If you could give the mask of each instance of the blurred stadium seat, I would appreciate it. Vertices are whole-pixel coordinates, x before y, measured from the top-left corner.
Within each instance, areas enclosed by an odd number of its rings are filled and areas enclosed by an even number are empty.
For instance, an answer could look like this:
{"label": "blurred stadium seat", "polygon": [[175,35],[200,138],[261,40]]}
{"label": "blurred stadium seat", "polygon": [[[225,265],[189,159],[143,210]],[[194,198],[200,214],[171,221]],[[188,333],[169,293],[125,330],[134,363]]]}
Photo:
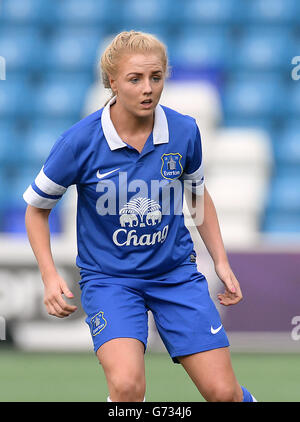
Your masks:
{"label": "blurred stadium seat", "polygon": [[0,81],[0,114],[4,119],[11,118],[15,118],[18,116],[26,116],[30,112],[31,104],[27,102],[29,95],[30,86],[24,75],[13,77],[15,76],[9,75],[5,81]]}
{"label": "blurred stadium seat", "polygon": [[269,192],[268,201],[268,208],[274,211],[281,211],[295,213],[297,212],[300,215],[300,174],[299,174],[298,178],[284,177],[283,176],[274,178],[271,188]]}
{"label": "blurred stadium seat", "polygon": [[24,132],[16,127],[14,120],[7,121],[0,123],[1,142],[0,143],[0,165],[4,167],[7,166],[22,166],[26,157],[26,146]]}
{"label": "blurred stadium seat", "polygon": [[236,20],[239,14],[238,12],[241,6],[241,2],[238,0],[211,0],[208,2],[202,2],[198,0],[191,0],[186,3],[186,7],[184,7],[182,12],[185,19],[189,22],[195,22],[202,25],[211,24],[231,23]]}
{"label": "blurred stadium seat", "polygon": [[209,166],[205,166],[207,185],[216,205],[221,222],[223,235],[228,245],[236,245],[249,244],[256,241],[260,228],[260,220],[265,208],[265,198],[268,191],[273,164],[270,139],[266,132],[259,130],[228,128],[215,131]]}
{"label": "blurred stadium seat", "polygon": [[[0,122],[0,132],[1,136],[0,149],[0,162],[1,166],[0,167],[2,167],[9,154],[10,147],[12,143],[12,140],[15,136],[14,130],[13,123],[9,124],[8,122]],[[1,176],[0,178],[0,184],[1,182]]]}
{"label": "blurred stadium seat", "polygon": [[214,86],[203,81],[182,81],[174,82],[170,81],[165,83],[165,85],[161,99],[161,103],[168,107],[172,108],[184,114],[188,114],[194,117],[197,121],[200,127],[206,127],[215,128],[221,120],[222,116],[221,104],[218,92]]}
{"label": "blurred stadium seat", "polygon": [[102,25],[106,23],[111,19],[114,19],[115,10],[112,7],[114,1],[98,0],[84,0],[84,8],[81,0],[70,0],[58,1],[56,0],[55,17],[60,23],[66,24],[70,24],[79,25],[82,27],[89,27],[86,25],[97,24]]}
{"label": "blurred stadium seat", "polygon": [[271,187],[267,196],[267,202],[265,216],[263,220],[262,230],[268,233],[276,234],[277,233],[286,234],[299,236],[300,230],[300,177],[299,166],[298,168],[298,172],[292,172],[290,168],[284,168],[277,172],[273,180]]}
{"label": "blurred stadium seat", "polygon": [[74,74],[54,73],[49,73],[45,75],[43,82],[33,95],[35,114],[38,117],[53,116],[67,118],[79,118],[85,94],[90,82],[91,82],[92,75],[85,73]]}
{"label": "blurred stadium seat", "polygon": [[298,117],[299,119],[300,113],[300,84],[295,82],[288,86],[287,95],[288,102],[287,100],[288,116],[291,117]]}
{"label": "blurred stadium seat", "polygon": [[[226,116],[257,117],[261,117],[276,116],[280,115],[286,111],[285,94],[283,83],[281,77],[276,73],[256,75],[249,73],[247,74],[241,74],[229,82],[225,88],[223,95],[224,103],[224,111]],[[280,98],[280,103],[278,100]]]}
{"label": "blurred stadium seat", "polygon": [[298,124],[298,127],[288,127],[284,130],[279,133],[275,143],[274,144],[275,155],[278,166],[298,166],[300,175],[300,124]]}
{"label": "blurred stadium seat", "polygon": [[155,0],[144,2],[137,0],[127,0],[126,3],[121,12],[122,19],[124,24],[127,25],[128,29],[135,29],[134,26],[139,25],[159,24],[170,25],[175,24],[180,19],[182,11],[182,3],[177,0]]}
{"label": "blurred stadium seat", "polygon": [[209,30],[190,27],[182,31],[176,40],[176,49],[174,50],[172,60],[175,65],[182,62],[188,65],[196,65],[204,67],[213,67],[226,68],[227,64],[231,62],[232,48],[232,44],[229,31],[219,29]]}
{"label": "blurred stadium seat", "polygon": [[282,22],[287,23],[292,23],[298,20],[299,23],[299,2],[296,0],[252,0],[247,2],[248,6],[243,9],[244,13],[244,19],[253,22],[260,22],[266,24]]}
{"label": "blurred stadium seat", "polygon": [[75,122],[70,119],[65,120],[61,119],[35,119],[30,127],[24,140],[26,147],[27,163],[31,163],[33,165],[38,165],[41,167],[48,155],[51,149],[55,142],[61,134],[71,127]]}
{"label": "blurred stadium seat", "polygon": [[91,72],[93,68],[97,63],[100,58],[100,54],[98,54],[98,49],[103,37],[103,31],[99,28],[91,28],[65,27],[62,29],[58,29],[50,41],[47,54],[47,68],[55,70],[59,69],[61,70],[84,71]]}
{"label": "blurred stadium seat", "polygon": [[299,212],[293,213],[287,213],[281,210],[277,211],[270,210],[266,212],[265,218],[263,220],[262,231],[273,236],[277,236],[280,235],[285,238],[287,235],[291,235],[295,237],[295,241],[299,238],[300,228],[300,221]]}
{"label": "blurred stadium seat", "polygon": [[13,26],[0,27],[0,52],[3,57],[5,57],[7,66],[7,74],[11,71],[28,72],[39,69],[43,66],[43,62],[45,47],[44,41],[40,30],[37,28]]}
{"label": "blurred stadium seat", "polygon": [[0,17],[0,21],[6,22],[14,24],[44,24],[49,21],[53,19],[53,13],[54,1],[49,2],[42,0],[2,0],[1,2]]}
{"label": "blurred stadium seat", "polygon": [[[0,196],[5,197],[5,199],[2,203],[1,208],[2,221],[1,223],[3,231],[7,233],[20,234],[25,234],[26,231],[24,217],[26,207],[26,203],[22,200],[22,196],[27,187],[32,183],[40,170],[39,166],[25,165],[16,167],[13,172],[11,167],[5,174],[3,182],[0,186]],[[51,232],[58,233],[62,231],[61,216],[61,205],[59,202],[51,214],[51,218],[49,222]]]}
{"label": "blurred stadium seat", "polygon": [[270,177],[273,163],[272,150],[272,143],[267,133],[261,130],[249,129],[227,128],[229,129],[218,129],[215,134],[213,159],[214,167],[214,174],[219,174],[222,178],[224,173],[238,170],[249,174],[250,184],[253,177],[258,178],[263,182]]}
{"label": "blurred stadium seat", "polygon": [[246,70],[254,70],[269,71],[273,69],[283,69],[289,67],[290,58],[294,55],[295,42],[294,35],[290,28],[282,27],[257,27],[252,25],[243,30],[242,36],[238,41],[236,47],[239,53],[234,56],[232,66],[235,71]]}

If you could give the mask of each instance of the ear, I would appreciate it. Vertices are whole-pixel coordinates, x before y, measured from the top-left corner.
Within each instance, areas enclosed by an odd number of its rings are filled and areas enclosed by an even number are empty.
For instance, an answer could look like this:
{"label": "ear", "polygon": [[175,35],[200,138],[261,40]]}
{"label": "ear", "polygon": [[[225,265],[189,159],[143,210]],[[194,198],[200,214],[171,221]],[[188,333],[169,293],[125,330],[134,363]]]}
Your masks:
{"label": "ear", "polygon": [[116,81],[113,77],[112,75],[108,74],[108,78],[109,80],[110,86],[113,92],[116,93],[117,91],[117,86]]}

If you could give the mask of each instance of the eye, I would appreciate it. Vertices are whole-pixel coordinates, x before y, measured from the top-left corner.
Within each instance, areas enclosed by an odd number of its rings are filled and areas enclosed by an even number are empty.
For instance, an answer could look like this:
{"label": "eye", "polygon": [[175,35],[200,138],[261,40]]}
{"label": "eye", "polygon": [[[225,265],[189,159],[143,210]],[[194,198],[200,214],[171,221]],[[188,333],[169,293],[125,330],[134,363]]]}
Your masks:
{"label": "eye", "polygon": [[158,82],[162,79],[160,77],[156,76],[154,76],[153,79],[155,82]]}
{"label": "eye", "polygon": [[138,78],[132,78],[130,81],[130,82],[135,83],[138,81]]}

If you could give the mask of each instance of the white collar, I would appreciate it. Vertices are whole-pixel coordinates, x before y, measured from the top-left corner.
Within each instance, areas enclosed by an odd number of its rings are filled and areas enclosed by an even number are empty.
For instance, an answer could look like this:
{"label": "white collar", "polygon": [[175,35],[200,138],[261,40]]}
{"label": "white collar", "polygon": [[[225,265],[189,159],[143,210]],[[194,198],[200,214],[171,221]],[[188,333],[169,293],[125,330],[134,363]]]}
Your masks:
{"label": "white collar", "polygon": [[[122,140],[119,136],[111,120],[110,115],[110,105],[116,102],[116,96],[114,96],[107,104],[104,108],[101,117],[101,122],[104,135],[111,150],[113,150],[127,146]],[[153,144],[155,145],[169,142],[169,135],[168,124],[166,116],[164,111],[162,107],[158,104],[155,109],[153,132]]]}

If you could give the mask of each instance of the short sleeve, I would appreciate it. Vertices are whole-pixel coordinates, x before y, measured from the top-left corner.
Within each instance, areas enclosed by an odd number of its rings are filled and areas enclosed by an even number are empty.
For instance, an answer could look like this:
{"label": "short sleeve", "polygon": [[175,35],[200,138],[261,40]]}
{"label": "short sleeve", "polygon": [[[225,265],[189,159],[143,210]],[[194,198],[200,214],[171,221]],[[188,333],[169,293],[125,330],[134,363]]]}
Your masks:
{"label": "short sleeve", "polygon": [[186,163],[183,175],[184,184],[189,190],[198,195],[202,195],[204,187],[204,173],[202,152],[201,135],[198,126],[195,121],[195,132],[192,141],[189,145],[187,153]]}
{"label": "short sleeve", "polygon": [[32,184],[27,189],[23,194],[24,200],[29,204],[38,208],[49,209],[53,208],[66,191],[69,186],[76,183],[77,173],[77,167],[73,152],[71,147],[64,137],[60,136],[53,146],[42,168]]}

